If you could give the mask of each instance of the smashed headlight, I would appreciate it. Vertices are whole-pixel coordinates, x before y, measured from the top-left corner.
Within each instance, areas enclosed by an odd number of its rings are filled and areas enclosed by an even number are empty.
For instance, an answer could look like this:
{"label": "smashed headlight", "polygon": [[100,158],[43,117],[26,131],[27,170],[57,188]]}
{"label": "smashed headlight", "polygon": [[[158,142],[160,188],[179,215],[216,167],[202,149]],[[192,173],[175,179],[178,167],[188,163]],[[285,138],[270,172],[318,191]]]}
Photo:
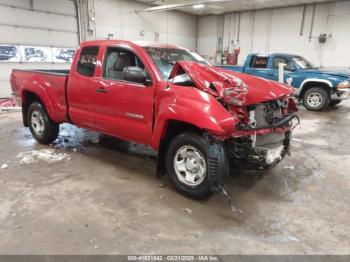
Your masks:
{"label": "smashed headlight", "polygon": [[236,86],[228,88],[223,89],[221,93],[221,96],[226,103],[230,105],[241,106],[242,106],[245,104],[246,100],[246,95],[248,92],[247,86],[242,82],[238,82]]}

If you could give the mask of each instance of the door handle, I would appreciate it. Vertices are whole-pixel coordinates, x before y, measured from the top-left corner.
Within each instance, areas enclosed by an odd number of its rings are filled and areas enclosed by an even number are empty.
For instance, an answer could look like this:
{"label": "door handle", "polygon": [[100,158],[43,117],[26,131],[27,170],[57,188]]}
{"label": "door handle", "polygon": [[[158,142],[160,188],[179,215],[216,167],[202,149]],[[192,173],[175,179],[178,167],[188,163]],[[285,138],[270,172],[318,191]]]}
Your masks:
{"label": "door handle", "polygon": [[96,92],[99,93],[106,93],[110,92],[106,89],[102,87],[103,88],[100,88],[96,89]]}

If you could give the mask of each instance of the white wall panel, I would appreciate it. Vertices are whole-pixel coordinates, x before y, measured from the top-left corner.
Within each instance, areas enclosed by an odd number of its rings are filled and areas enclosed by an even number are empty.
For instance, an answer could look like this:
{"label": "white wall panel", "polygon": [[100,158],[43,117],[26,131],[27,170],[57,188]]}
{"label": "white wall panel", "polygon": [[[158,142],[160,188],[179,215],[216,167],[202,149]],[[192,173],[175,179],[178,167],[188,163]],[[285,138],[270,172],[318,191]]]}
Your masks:
{"label": "white wall panel", "polygon": [[[154,12],[150,13],[134,11],[142,11],[148,6],[144,4],[131,1],[109,0],[95,0],[96,32],[96,39],[107,38],[108,34],[110,33],[114,34],[114,39],[155,41],[155,32],[159,33],[159,42],[167,42],[193,49],[195,48],[196,22],[195,24],[196,18],[190,15],[178,12]],[[141,30],[145,32],[144,36],[139,35]]]}
{"label": "white wall panel", "polygon": [[35,0],[34,3],[34,9],[39,10],[41,10],[47,12],[56,12],[64,14],[74,16],[72,17],[76,16],[76,12],[75,7],[74,0],[58,0],[54,1],[48,0]]}
{"label": "white wall panel", "polygon": [[[260,10],[253,12],[241,12],[240,41],[241,52],[238,63],[242,63],[246,55],[251,52],[282,52],[298,54],[306,57],[317,65],[321,65],[325,67],[350,67],[350,50],[349,46],[350,38],[350,1],[343,1],[318,4],[316,5],[314,21],[311,40],[308,38],[310,33],[313,5],[307,5],[305,16],[303,34],[300,35],[303,12],[303,6]],[[209,50],[216,50],[216,41],[207,41],[207,39],[216,37],[216,31],[212,29],[209,34],[199,30],[198,35],[198,43],[199,51],[205,55],[210,54]],[[199,18],[199,28],[204,28],[214,26],[215,16],[205,16]],[[332,34],[331,38],[328,38],[325,44],[318,43],[318,37],[321,33]],[[224,49],[228,44],[228,35],[229,31],[226,27],[224,31]],[[236,37],[237,30],[231,22],[231,40],[233,33]],[[230,24],[226,21],[230,16],[225,14],[225,27],[229,25]],[[238,20],[233,18],[239,14],[232,14],[230,21],[237,21]]]}
{"label": "white wall panel", "polygon": [[350,67],[350,50],[349,46],[350,38],[350,2],[340,2],[335,6],[334,11],[329,14],[329,32],[333,35],[325,45],[323,56],[323,60],[325,65],[335,67],[343,66]]}
{"label": "white wall panel", "polygon": [[25,8],[29,8],[31,7],[30,5],[30,1],[24,0],[0,0],[0,4],[8,5],[12,6]]}
{"label": "white wall panel", "polygon": [[197,41],[198,45],[197,47],[199,53],[207,57],[207,58],[210,56],[214,56],[216,51],[217,35],[217,26],[218,22],[216,16],[205,16],[199,18],[198,27],[198,31],[197,33],[198,37]]}
{"label": "white wall panel", "polygon": [[239,40],[240,38],[239,45],[241,50],[241,54],[240,57],[245,54],[249,53],[253,51],[253,41],[252,37],[254,32],[253,24],[254,26],[254,13],[252,12],[241,13],[240,31],[240,35]]}
{"label": "white wall panel", "polygon": [[52,14],[40,12],[36,12],[34,15],[31,11],[19,9],[8,7],[0,7],[0,24],[15,25],[21,27],[36,27],[40,29],[50,29],[53,31],[58,30],[69,31],[74,34],[78,33],[77,32],[77,22],[75,17]]}
{"label": "white wall panel", "polygon": [[[74,2],[69,0],[33,0],[33,7],[30,0],[0,0],[0,44],[6,44],[43,46],[66,47],[78,47],[78,31],[76,13]],[[67,64],[37,63],[0,63],[0,98],[5,97],[9,97],[11,93],[9,82],[10,73],[13,68],[28,69],[67,69],[71,66]]]}
{"label": "white wall panel", "polygon": [[273,14],[268,10],[263,10],[265,11],[260,11],[255,13],[254,23],[254,27],[253,40],[252,49],[256,52],[260,52],[264,53],[268,52],[268,43],[267,43],[269,36],[268,32],[269,28],[269,22],[270,16]]}

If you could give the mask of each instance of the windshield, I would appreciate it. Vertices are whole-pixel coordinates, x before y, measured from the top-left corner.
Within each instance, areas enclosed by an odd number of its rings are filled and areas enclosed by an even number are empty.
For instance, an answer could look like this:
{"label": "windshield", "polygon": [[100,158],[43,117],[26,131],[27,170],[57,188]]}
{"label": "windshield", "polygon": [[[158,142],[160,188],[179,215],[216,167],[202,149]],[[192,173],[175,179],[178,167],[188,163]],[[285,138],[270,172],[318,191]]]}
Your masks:
{"label": "windshield", "polygon": [[160,72],[164,80],[168,79],[169,76],[174,66],[177,61],[192,61],[207,65],[211,65],[206,60],[196,53],[188,51],[183,49],[169,48],[147,47],[143,47],[150,56]]}
{"label": "windshield", "polygon": [[316,68],[312,63],[308,61],[304,58],[299,56],[296,56],[292,58],[295,63],[302,69],[314,69]]}

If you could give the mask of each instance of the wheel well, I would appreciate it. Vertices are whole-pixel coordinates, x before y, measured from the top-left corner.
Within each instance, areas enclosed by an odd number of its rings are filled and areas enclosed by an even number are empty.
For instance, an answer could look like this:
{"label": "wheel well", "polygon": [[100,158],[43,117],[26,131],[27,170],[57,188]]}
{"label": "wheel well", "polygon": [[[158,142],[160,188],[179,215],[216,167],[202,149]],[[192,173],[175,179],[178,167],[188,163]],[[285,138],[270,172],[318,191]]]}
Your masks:
{"label": "wheel well", "polygon": [[164,174],[165,170],[164,166],[165,160],[166,150],[169,144],[173,138],[181,133],[186,132],[191,132],[202,135],[203,131],[199,128],[189,123],[175,120],[169,120],[165,128],[166,129],[162,138],[161,139],[159,146],[158,152],[157,167],[157,176],[165,175]]}
{"label": "wheel well", "polygon": [[330,87],[327,83],[319,82],[309,82],[305,83],[300,94],[299,93],[299,98],[302,99],[306,91],[311,88],[317,87],[322,88],[327,91],[328,94],[330,94]]}
{"label": "wheel well", "polygon": [[23,122],[24,126],[28,127],[28,123],[27,114],[29,106],[34,102],[40,102],[42,105],[42,101],[39,96],[38,96],[34,93],[29,91],[25,91],[23,94],[22,103],[22,112]]}

